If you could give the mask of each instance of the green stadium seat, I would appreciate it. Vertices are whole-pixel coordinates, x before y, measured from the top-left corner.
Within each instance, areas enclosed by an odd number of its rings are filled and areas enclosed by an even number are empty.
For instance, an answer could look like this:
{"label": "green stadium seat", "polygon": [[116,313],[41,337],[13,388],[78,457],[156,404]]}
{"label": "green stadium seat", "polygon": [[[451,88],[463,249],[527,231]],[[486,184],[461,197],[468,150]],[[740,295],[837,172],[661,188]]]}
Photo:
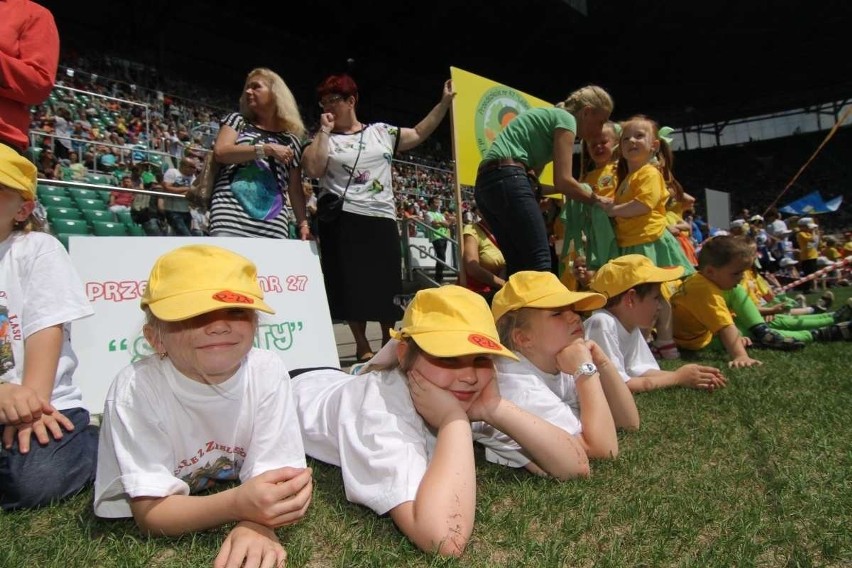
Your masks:
{"label": "green stadium seat", "polygon": [[62,219],[83,220],[84,217],[81,211],[75,207],[67,208],[50,206],[52,207],[46,207],[48,221],[52,223],[56,219]]}
{"label": "green stadium seat", "polygon": [[133,221],[124,223],[126,228],[129,235],[134,236],[147,236],[142,226],[132,222]]}
{"label": "green stadium seat", "polygon": [[92,222],[93,233],[98,236],[126,236],[128,233],[127,227],[122,223],[95,221]]}
{"label": "green stadium seat", "polygon": [[73,187],[69,187],[68,192],[72,198],[76,199],[93,199],[98,198],[99,192],[96,190],[80,188]]}
{"label": "green stadium seat", "polygon": [[88,223],[84,220],[62,219],[57,219],[51,223],[51,230],[55,235],[64,234],[86,235],[91,233]]}
{"label": "green stadium seat", "polygon": [[127,225],[131,224],[135,224],[132,218],[131,212],[128,210],[119,210],[114,213],[118,222],[122,222]]}
{"label": "green stadium seat", "polygon": [[111,223],[116,222],[115,215],[111,212],[107,210],[89,209],[82,209],[82,215],[85,220],[91,224],[95,222],[109,222]]}
{"label": "green stadium seat", "polygon": [[69,250],[69,244],[68,240],[70,235],[66,234],[56,234],[55,236],[62,244],[66,250],[66,251]]}
{"label": "green stadium seat", "polygon": [[74,208],[76,205],[71,197],[56,195],[47,195],[45,196],[39,196],[39,201],[47,208],[51,207]]}
{"label": "green stadium seat", "polygon": [[86,182],[94,184],[110,185],[114,185],[111,175],[105,174],[89,173],[86,177]]}
{"label": "green stadium seat", "polygon": [[40,184],[37,187],[37,196],[41,198],[48,195],[68,196],[67,190],[63,187]]}
{"label": "green stadium seat", "polygon": [[77,207],[82,210],[88,209],[103,210],[108,210],[107,206],[104,202],[96,198],[91,199],[77,199],[76,202]]}

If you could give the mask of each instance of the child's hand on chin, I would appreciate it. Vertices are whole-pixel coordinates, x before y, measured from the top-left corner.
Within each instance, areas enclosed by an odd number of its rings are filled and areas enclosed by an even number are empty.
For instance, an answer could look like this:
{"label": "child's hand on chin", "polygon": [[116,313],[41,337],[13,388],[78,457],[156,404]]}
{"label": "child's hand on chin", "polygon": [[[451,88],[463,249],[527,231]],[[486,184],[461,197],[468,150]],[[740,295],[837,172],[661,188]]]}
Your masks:
{"label": "child's hand on chin", "polygon": [[467,415],[461,405],[460,401],[450,392],[435,385],[416,370],[412,369],[408,374],[410,394],[416,410],[430,426],[437,429],[453,420],[461,418],[467,421]]}
{"label": "child's hand on chin", "polygon": [[556,357],[557,366],[559,370],[565,373],[573,375],[581,364],[593,361],[592,352],[583,337],[578,337],[558,353]]}
{"label": "child's hand on chin", "polygon": [[493,372],[491,379],[485,384],[474,401],[468,409],[467,414],[470,421],[484,421],[490,423],[490,418],[500,403],[503,399],[499,391],[498,382]]}

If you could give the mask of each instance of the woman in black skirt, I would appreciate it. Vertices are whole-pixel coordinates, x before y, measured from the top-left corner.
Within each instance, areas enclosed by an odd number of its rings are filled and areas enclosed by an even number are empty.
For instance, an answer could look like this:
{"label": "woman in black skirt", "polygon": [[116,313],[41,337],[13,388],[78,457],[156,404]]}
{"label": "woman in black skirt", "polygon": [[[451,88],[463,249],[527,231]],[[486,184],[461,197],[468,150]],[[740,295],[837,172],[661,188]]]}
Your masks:
{"label": "woman in black skirt", "polygon": [[332,319],[346,320],[356,341],[356,357],[363,362],[372,357],[373,351],[366,337],[367,321],[378,321],[381,327],[383,344],[390,339],[389,331],[403,313],[394,303],[394,296],[402,292],[401,269],[401,249],[392,184],[392,159],[395,153],[410,150],[426,140],[445,116],[455,94],[449,80],[444,85],[441,101],[414,128],[402,128],[383,123],[361,124],[354,111],[358,101],[357,85],[349,75],[329,75],[317,89],[321,109],[321,127],[302,155],[302,166],[308,176],[321,179],[317,213],[322,270]]}

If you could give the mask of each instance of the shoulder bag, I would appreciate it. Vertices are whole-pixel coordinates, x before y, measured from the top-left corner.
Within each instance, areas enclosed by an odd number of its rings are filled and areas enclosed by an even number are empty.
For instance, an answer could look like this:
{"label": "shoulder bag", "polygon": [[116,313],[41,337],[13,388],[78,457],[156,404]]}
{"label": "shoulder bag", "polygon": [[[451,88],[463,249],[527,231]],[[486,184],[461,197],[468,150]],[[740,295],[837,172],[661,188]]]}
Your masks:
{"label": "shoulder bag", "polygon": [[320,223],[326,224],[336,222],[340,217],[346,194],[350,185],[359,160],[363,144],[363,137],[366,126],[364,126],[361,131],[359,142],[359,147],[356,159],[351,169],[349,178],[342,196],[338,196],[332,192],[328,192],[317,200],[317,210],[316,217]]}

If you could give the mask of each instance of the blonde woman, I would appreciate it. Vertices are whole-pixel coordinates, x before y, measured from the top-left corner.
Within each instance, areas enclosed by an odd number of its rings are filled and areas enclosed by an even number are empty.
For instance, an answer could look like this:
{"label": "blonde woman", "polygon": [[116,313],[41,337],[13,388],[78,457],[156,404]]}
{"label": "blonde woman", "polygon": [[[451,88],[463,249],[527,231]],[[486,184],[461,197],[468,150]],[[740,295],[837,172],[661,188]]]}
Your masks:
{"label": "blonde woman", "polygon": [[239,112],[229,114],[223,119],[214,147],[214,158],[219,167],[212,198],[210,214],[210,235],[215,236],[240,236],[274,238],[289,238],[292,225],[296,227],[296,234],[303,240],[310,238],[304,195],[301,182],[301,142],[306,132],[293,95],[281,77],[270,69],[258,68],[248,73],[240,101]]}
{"label": "blonde woman", "polygon": [[572,175],[572,158],[575,138],[591,139],[599,136],[602,128],[613,110],[613,102],[609,94],[602,88],[590,85],[573,92],[565,101],[554,107],[531,109],[519,115],[500,133],[484,156],[478,170],[474,196],[482,216],[488,220],[505,256],[508,276],[522,270],[551,270],[551,260],[547,231],[540,210],[536,193],[539,185],[537,178],[548,163],[553,162],[553,188],[542,188],[543,193],[563,193],[569,198],[592,204],[601,200],[588,185],[579,183]]}

